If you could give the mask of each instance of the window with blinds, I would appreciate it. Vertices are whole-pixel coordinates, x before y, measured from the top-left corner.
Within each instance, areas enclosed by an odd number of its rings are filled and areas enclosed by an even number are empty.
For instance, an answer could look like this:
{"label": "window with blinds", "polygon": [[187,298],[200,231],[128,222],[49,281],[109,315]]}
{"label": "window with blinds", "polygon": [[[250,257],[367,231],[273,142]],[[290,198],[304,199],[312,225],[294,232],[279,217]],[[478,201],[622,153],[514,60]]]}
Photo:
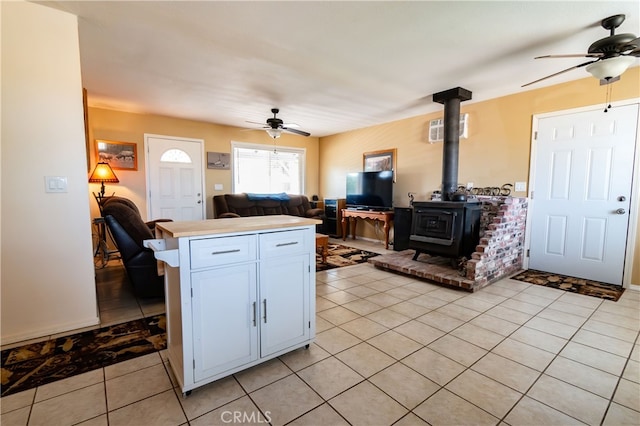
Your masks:
{"label": "window with blinds", "polygon": [[304,189],[305,161],[306,151],[300,148],[280,147],[276,149],[262,145],[232,142],[232,153],[233,193],[275,193],[302,194]]}

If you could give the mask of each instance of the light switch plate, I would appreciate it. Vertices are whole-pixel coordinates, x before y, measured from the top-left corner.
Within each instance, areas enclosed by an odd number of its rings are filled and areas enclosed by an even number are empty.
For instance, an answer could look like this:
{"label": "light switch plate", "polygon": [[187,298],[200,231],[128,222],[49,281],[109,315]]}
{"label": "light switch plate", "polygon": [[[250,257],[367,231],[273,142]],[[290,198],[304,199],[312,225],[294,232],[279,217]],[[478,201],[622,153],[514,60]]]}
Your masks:
{"label": "light switch plate", "polygon": [[216,183],[215,185],[214,183],[214,190],[223,190],[223,184]]}
{"label": "light switch plate", "polygon": [[45,176],[45,192],[50,193],[66,193],[68,189],[68,184],[66,176]]}
{"label": "light switch plate", "polygon": [[527,188],[526,182],[515,182],[515,188],[514,188],[516,192],[526,192]]}

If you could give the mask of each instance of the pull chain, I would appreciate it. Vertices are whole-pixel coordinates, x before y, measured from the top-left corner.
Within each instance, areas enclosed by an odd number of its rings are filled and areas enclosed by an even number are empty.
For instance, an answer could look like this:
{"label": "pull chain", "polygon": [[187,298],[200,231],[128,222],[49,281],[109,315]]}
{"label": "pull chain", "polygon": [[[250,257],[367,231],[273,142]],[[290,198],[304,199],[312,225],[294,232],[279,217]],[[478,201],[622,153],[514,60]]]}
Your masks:
{"label": "pull chain", "polygon": [[613,83],[609,83],[607,84],[606,97],[605,103],[606,105],[604,111],[606,114],[608,111],[611,107],[611,90],[612,92],[611,85]]}

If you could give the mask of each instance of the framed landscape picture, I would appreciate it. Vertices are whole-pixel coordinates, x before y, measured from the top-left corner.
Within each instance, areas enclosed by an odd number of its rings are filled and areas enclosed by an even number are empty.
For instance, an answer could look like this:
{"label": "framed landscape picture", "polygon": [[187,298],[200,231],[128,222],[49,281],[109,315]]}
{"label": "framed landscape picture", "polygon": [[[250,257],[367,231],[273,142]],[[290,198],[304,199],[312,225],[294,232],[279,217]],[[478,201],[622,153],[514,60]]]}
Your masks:
{"label": "framed landscape picture", "polygon": [[105,162],[109,164],[112,169],[131,170],[137,170],[137,144],[128,142],[120,142],[104,140],[96,140],[96,148],[97,162]]}
{"label": "framed landscape picture", "polygon": [[394,149],[366,152],[363,155],[363,171],[386,171],[388,170],[393,171],[393,180],[395,183],[396,177],[396,149]]}

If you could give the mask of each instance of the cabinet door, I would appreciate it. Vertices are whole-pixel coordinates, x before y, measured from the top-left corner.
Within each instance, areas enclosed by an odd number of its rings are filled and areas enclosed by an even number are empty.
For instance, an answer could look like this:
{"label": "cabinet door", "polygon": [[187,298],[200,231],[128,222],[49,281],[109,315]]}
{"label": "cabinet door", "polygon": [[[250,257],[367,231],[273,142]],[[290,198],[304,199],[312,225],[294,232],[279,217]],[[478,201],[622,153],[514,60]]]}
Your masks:
{"label": "cabinet door", "polygon": [[268,258],[262,260],[260,270],[260,282],[261,334],[260,338],[261,346],[261,356],[263,357],[308,340],[310,336],[310,267],[310,257],[308,253],[287,257]]}
{"label": "cabinet door", "polygon": [[242,265],[226,267],[199,272],[192,274],[192,300],[194,360],[194,378],[195,382],[258,359],[258,316],[256,276],[257,267],[256,262]]}

